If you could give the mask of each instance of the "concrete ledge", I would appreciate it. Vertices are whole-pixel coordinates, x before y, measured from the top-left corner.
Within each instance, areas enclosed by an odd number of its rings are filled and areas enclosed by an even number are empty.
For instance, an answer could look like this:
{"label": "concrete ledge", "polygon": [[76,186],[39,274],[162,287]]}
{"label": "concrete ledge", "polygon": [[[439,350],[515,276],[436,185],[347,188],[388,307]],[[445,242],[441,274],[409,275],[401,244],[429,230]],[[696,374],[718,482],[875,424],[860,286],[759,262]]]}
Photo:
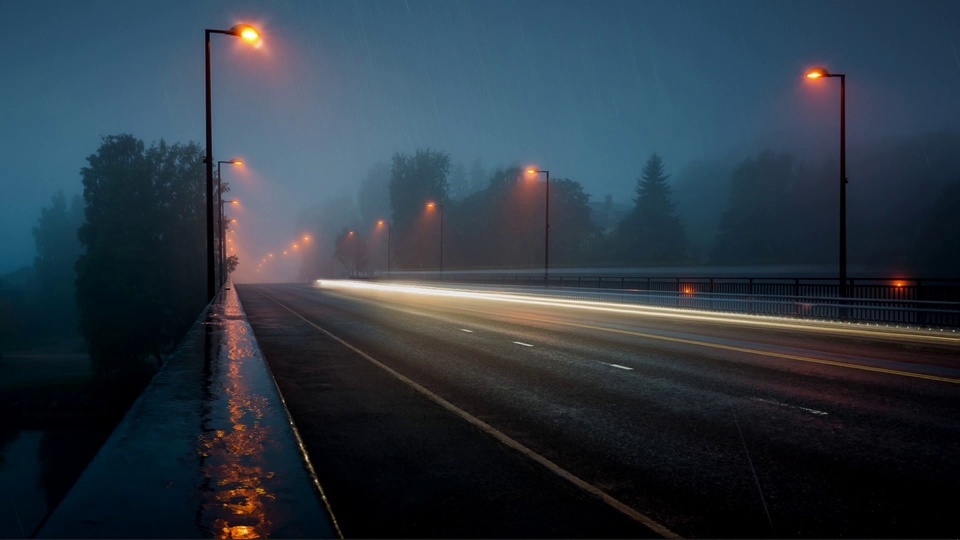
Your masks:
{"label": "concrete ledge", "polygon": [[286,410],[234,290],[224,290],[202,314],[172,356],[134,404],[79,479],[37,534],[42,538],[192,538],[211,537],[232,538],[275,537],[337,538],[337,527],[308,468]]}

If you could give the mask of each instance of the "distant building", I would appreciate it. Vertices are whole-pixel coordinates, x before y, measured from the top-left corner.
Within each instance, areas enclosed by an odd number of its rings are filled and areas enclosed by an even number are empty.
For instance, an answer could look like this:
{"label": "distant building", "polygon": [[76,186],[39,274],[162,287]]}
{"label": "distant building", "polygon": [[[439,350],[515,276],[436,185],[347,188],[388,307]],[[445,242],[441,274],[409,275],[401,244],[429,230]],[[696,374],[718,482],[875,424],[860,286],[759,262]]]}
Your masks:
{"label": "distant building", "polygon": [[600,227],[605,234],[614,230],[622,219],[630,212],[631,207],[625,204],[613,202],[612,195],[607,194],[602,202],[598,201],[591,201],[587,203],[591,211],[591,219],[594,224]]}

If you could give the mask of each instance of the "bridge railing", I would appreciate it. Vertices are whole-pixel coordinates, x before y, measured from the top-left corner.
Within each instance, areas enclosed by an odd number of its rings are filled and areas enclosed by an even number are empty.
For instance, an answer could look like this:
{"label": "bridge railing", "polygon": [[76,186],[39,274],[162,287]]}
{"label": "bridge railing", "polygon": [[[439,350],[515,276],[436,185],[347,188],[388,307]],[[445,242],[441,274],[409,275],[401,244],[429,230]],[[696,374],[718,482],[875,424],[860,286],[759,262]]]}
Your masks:
{"label": "bridge railing", "polygon": [[[518,274],[471,274],[467,275],[426,273],[416,276],[417,279],[516,286],[564,288],[569,296],[650,305],[742,313],[759,314],[954,328],[960,327],[960,279],[914,279],[858,278],[848,280],[846,298],[840,297],[837,279],[819,278],[654,277],[570,275],[551,275],[547,281],[542,275]],[[415,276],[405,275],[404,280]]]}

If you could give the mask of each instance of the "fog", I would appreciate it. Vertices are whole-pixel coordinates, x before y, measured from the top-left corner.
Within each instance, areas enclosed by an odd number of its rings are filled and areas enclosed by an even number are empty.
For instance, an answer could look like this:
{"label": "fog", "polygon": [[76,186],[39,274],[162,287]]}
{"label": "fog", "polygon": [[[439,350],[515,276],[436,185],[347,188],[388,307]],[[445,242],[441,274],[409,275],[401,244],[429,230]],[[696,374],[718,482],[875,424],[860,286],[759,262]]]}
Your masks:
{"label": "fog", "polygon": [[336,1],[0,0],[0,418],[0,506],[20,513],[0,517],[0,537],[28,537],[40,525],[210,301],[222,271],[208,279],[205,192],[204,29],[227,30],[242,21],[261,30],[255,45],[222,33],[211,34],[212,157],[224,186],[229,231],[222,234],[234,282],[306,281],[320,278],[447,271],[504,272],[579,271],[614,276],[632,273],[752,277],[806,273],[837,278],[840,168],[840,79],[805,77],[815,65],[845,76],[849,276],[894,279],[892,287],[920,290],[920,278],[960,278],[960,53],[960,3],[955,0],[774,1],[766,0],[344,0]]}
{"label": "fog", "polygon": [[[697,261],[706,263],[728,196],[729,174],[743,161],[768,150],[792,155],[804,168],[828,179],[810,221],[835,235],[836,183],[829,180],[838,159],[838,80],[806,81],[803,73],[816,64],[847,75],[847,121],[851,264],[866,251],[856,239],[927,213],[926,201],[957,176],[956,159],[946,150],[929,151],[927,145],[949,145],[960,126],[960,6],[955,2],[697,2],[407,1],[391,2],[162,2],[0,2],[5,31],[0,37],[0,109],[2,174],[0,275],[31,264],[36,251],[32,232],[41,211],[60,190],[68,199],[83,192],[79,172],[106,136],[128,133],[146,142],[204,142],[202,31],[248,22],[262,29],[263,45],[256,49],[230,36],[212,36],[213,159],[243,158],[247,165],[222,171],[240,205],[233,209],[239,280],[298,280],[304,266],[299,260],[256,274],[258,261],[310,232],[331,257],[338,230],[368,224],[373,217],[347,208],[374,166],[389,167],[394,156],[429,150],[448,154],[451,172],[479,164],[487,179],[499,169],[532,165],[578,183],[593,202],[611,201],[631,209],[637,179],[654,151],[661,157]],[[932,190],[870,212],[921,180]],[[836,247],[828,247],[811,262],[830,262]],[[876,178],[892,170],[904,171],[898,178]]]}

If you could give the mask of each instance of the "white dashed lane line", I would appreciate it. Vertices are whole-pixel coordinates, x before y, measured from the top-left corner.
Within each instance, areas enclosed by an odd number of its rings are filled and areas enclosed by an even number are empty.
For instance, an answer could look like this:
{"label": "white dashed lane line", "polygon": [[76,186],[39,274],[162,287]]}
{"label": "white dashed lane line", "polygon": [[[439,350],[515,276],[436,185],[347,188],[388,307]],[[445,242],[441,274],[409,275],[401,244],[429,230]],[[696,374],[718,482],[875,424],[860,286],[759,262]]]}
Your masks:
{"label": "white dashed lane line", "polygon": [[750,400],[770,404],[776,406],[795,409],[819,416],[828,416],[827,412],[815,409],[800,406],[762,398],[754,397]]}
{"label": "white dashed lane line", "polygon": [[530,347],[534,347],[534,345],[522,342],[517,341],[513,341],[513,343],[521,346]]}
{"label": "white dashed lane line", "polygon": [[468,329],[463,328],[459,329],[463,332],[469,333],[473,333],[473,331]]}
{"label": "white dashed lane line", "polygon": [[632,368],[616,364],[608,363],[604,362],[600,362],[600,363],[614,368],[631,371],[634,369]]}

